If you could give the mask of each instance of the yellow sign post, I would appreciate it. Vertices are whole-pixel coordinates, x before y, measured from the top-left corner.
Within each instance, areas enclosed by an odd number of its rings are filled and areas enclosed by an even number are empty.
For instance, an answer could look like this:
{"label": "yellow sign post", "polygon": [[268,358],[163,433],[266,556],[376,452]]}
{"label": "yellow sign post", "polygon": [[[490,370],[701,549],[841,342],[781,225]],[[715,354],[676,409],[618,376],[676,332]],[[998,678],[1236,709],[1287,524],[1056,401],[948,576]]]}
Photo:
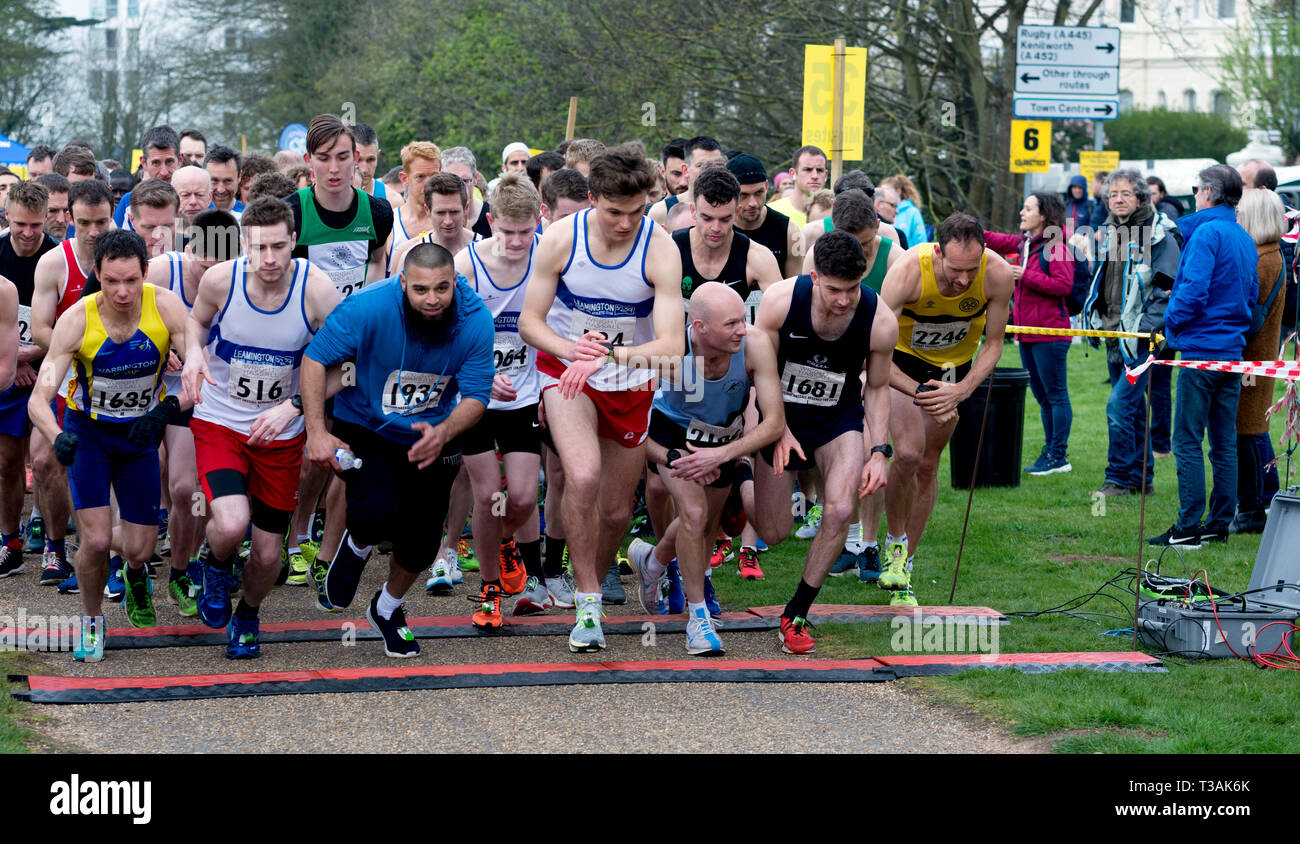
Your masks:
{"label": "yellow sign post", "polygon": [[1049,170],[1052,127],[1051,121],[1012,120],[1010,146],[1010,172],[1015,173],[1045,172]]}
{"label": "yellow sign post", "polygon": [[1080,172],[1091,182],[1095,174],[1099,172],[1109,172],[1118,168],[1120,158],[1118,151],[1080,151],[1079,156]]}
{"label": "yellow sign post", "polygon": [[[858,161],[863,160],[863,150],[867,48],[843,48],[842,56],[836,57],[836,47],[829,45],[805,45],[805,56],[801,145],[814,145],[827,150],[835,159],[837,151],[839,160]],[[843,93],[840,113],[842,120],[841,143],[835,144],[836,94],[842,84]],[[836,64],[844,66],[842,80],[836,78]]]}
{"label": "yellow sign post", "polygon": [[132,151],[130,172],[133,174],[139,171],[142,162],[143,152],[141,149],[133,149]]}

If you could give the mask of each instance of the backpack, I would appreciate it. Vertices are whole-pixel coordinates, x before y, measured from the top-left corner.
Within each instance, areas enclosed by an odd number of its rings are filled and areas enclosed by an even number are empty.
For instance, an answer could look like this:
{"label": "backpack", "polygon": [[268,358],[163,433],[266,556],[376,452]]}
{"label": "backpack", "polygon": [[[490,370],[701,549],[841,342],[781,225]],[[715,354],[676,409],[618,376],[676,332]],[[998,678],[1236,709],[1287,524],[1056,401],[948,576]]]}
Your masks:
{"label": "backpack", "polygon": [[1281,288],[1285,286],[1286,281],[1285,262],[1278,279],[1264,302],[1253,304],[1251,312],[1251,323],[1246,333],[1246,340],[1250,341],[1261,331],[1267,319],[1268,315]]}
{"label": "backpack", "polygon": [[[1073,316],[1080,314],[1084,308],[1091,284],[1092,277],[1088,263],[1073,246],[1067,244],[1074,262],[1074,275],[1072,287],[1070,293],[1063,297],[1068,315]],[[1049,262],[1044,249],[1040,247],[1038,254],[1040,268],[1044,274],[1050,275]]]}

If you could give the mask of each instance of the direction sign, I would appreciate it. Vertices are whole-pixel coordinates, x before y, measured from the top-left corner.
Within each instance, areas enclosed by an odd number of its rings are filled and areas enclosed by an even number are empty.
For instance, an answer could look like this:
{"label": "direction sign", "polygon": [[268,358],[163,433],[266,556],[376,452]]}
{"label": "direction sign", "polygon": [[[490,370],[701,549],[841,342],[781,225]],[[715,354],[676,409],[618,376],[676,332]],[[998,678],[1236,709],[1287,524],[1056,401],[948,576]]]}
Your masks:
{"label": "direction sign", "polygon": [[1119,114],[1119,103],[1117,98],[1020,97],[1016,95],[1013,99],[1013,115],[1018,118],[1043,120],[1064,119],[1114,120]]}
{"label": "direction sign", "polygon": [[1030,25],[1019,25],[1017,32],[1017,77],[1021,72],[1020,65],[1052,65],[1060,67],[1119,67],[1120,30],[1116,27],[1077,27]]}
{"label": "direction sign", "polygon": [[1118,68],[1073,67],[1050,65],[1045,66],[1018,64],[1016,70],[1015,93],[1026,93],[1075,96],[1118,95]]}

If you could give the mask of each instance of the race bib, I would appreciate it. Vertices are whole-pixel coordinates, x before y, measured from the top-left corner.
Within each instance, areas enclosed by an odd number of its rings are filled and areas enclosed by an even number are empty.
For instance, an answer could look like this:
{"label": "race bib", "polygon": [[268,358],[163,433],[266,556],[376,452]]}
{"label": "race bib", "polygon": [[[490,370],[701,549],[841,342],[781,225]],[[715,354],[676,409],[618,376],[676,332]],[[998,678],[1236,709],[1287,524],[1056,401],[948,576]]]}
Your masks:
{"label": "race bib", "polygon": [[228,389],[229,398],[244,406],[261,409],[271,407],[289,398],[294,369],[292,364],[254,363],[237,357],[231,361]]}
{"label": "race bib", "polygon": [[396,414],[404,416],[435,410],[450,379],[440,380],[437,375],[403,370],[390,373],[384,385],[382,397],[382,411],[386,414]]}
{"label": "race bib", "polygon": [[18,322],[20,346],[30,346],[34,345],[31,329],[31,306],[19,304],[18,309]]}
{"label": "race bib", "polygon": [[827,407],[836,405],[844,389],[846,377],[844,372],[831,372],[792,362],[787,362],[782,373],[783,400],[788,403]]}
{"label": "race bib", "polygon": [[590,331],[603,333],[608,344],[615,345],[632,345],[636,324],[636,316],[618,317],[599,317],[574,310],[571,325],[570,340],[580,340],[584,333]]}
{"label": "race bib", "polygon": [[108,417],[117,419],[134,418],[144,415],[149,409],[152,403],[156,382],[153,374],[134,378],[114,379],[96,375],[92,380],[90,395],[90,406],[86,409],[99,417]]}
{"label": "race bib", "polygon": [[518,374],[526,368],[528,349],[521,336],[512,332],[499,332],[494,335],[494,345],[493,349],[495,374],[511,376]]}
{"label": "race bib", "polygon": [[346,298],[350,295],[359,291],[366,285],[366,265],[358,267],[345,269],[329,270],[327,273],[335,285],[342,298]]}
{"label": "race bib", "polygon": [[750,325],[756,324],[756,318],[762,295],[762,289],[755,287],[749,294],[744,303],[747,315],[747,320]]}
{"label": "race bib", "polygon": [[965,339],[970,329],[970,325],[968,321],[950,323],[925,323],[917,321],[913,323],[911,343],[911,348],[915,350],[940,350],[955,347]]}
{"label": "race bib", "polygon": [[723,427],[710,425],[695,419],[691,419],[686,432],[687,442],[699,446],[716,446],[723,445],[737,439],[743,434],[744,420],[743,415],[738,415],[731,425]]}

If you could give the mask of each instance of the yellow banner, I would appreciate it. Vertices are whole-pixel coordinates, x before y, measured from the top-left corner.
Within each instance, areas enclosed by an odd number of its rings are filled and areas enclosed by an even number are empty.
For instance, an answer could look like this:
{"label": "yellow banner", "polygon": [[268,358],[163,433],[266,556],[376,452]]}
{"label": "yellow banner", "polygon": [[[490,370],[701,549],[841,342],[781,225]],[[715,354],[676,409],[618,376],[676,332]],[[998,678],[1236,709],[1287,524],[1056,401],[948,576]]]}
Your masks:
{"label": "yellow banner", "polygon": [[130,170],[132,174],[136,173],[140,168],[143,156],[143,151],[140,149],[133,149]]}
{"label": "yellow banner", "polygon": [[[829,45],[805,45],[805,53],[802,128],[802,145],[815,145],[826,151],[829,157],[834,155],[832,150],[834,82],[834,47]],[[863,156],[865,89],[867,70],[867,48],[848,47],[845,53],[844,114],[841,161],[861,161]]]}
{"label": "yellow banner", "polygon": [[1010,135],[1010,172],[1015,173],[1045,172],[1049,170],[1052,127],[1052,121],[1013,120]]}
{"label": "yellow banner", "polygon": [[1120,159],[1119,151],[1080,151],[1079,156],[1080,172],[1091,181],[1097,172],[1109,172],[1118,168]]}

